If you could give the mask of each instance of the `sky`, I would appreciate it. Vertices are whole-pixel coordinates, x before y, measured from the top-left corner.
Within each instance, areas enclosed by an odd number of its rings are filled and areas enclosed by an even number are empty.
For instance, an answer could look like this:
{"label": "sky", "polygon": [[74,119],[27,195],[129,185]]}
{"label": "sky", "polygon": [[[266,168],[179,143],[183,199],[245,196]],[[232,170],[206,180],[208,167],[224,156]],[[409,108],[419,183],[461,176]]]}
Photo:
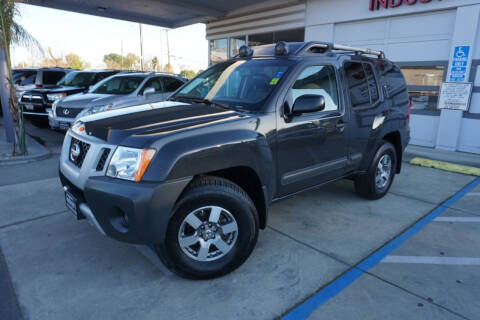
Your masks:
{"label": "sky", "polygon": [[[94,16],[47,8],[17,3],[22,17],[17,21],[32,35],[39,41],[45,51],[50,47],[55,55],[74,53],[78,54],[82,59],[91,64],[91,68],[104,68],[103,55],[110,53],[121,53],[122,43],[124,56],[130,52],[140,56],[140,47],[139,24],[131,22]],[[189,26],[169,30],[169,35],[171,62],[176,72],[180,72],[181,68],[197,70],[208,68],[208,43],[205,37],[205,24],[196,24]],[[167,64],[166,28],[143,24],[144,54],[145,62],[156,56],[162,64]],[[43,59],[39,54],[20,47],[13,48],[12,56],[14,65],[24,62],[29,64],[38,63]]]}

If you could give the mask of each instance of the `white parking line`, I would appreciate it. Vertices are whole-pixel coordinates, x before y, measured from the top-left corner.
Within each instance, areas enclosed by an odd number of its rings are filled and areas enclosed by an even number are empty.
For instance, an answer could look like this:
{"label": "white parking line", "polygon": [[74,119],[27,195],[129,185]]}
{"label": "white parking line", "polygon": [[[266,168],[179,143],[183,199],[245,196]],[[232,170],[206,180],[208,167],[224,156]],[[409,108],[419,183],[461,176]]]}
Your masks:
{"label": "white parking line", "polygon": [[476,222],[480,222],[480,217],[438,217],[433,220],[433,221],[438,222],[471,222],[475,223]]}
{"label": "white parking line", "polygon": [[480,265],[480,258],[458,257],[439,257],[417,256],[387,256],[380,262],[385,263],[396,263],[419,264],[427,264],[450,265]]}

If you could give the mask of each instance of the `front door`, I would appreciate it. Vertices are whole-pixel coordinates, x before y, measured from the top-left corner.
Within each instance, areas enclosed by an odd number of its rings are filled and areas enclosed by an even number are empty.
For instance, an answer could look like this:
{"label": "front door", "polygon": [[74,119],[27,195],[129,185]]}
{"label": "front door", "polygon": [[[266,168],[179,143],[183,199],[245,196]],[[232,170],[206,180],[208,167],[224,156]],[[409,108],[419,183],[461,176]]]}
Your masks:
{"label": "front door", "polygon": [[322,95],[325,99],[325,110],[313,113],[307,113],[287,118],[279,116],[277,123],[277,166],[279,173],[278,188],[279,192],[278,196],[284,196],[328,181],[340,177],[345,173],[348,161],[347,156],[347,145],[344,131],[347,120],[344,116],[344,111],[339,94],[338,75],[334,66],[330,65],[311,65],[304,68],[292,84],[285,98],[284,108],[292,108],[297,98],[305,94]]}

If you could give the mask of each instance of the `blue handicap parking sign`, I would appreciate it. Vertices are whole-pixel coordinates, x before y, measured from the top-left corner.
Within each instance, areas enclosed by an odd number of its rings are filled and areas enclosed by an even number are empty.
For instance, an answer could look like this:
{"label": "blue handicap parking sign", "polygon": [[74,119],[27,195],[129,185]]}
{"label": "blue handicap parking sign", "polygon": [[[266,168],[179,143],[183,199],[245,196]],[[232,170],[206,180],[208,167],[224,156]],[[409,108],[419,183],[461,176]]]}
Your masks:
{"label": "blue handicap parking sign", "polygon": [[452,82],[464,82],[466,78],[467,69],[469,57],[470,50],[470,46],[456,46],[454,49],[453,59],[452,60],[449,81]]}

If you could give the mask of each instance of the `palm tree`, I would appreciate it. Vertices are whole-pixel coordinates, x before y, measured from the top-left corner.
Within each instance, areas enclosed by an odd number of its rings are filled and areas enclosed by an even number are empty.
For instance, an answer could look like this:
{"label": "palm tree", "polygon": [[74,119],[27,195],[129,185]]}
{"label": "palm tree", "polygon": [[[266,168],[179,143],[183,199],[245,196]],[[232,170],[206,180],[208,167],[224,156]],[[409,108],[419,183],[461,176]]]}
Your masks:
{"label": "palm tree", "polygon": [[17,45],[29,48],[35,48],[44,53],[40,45],[36,39],[18,23],[15,20],[20,17],[20,12],[15,4],[14,0],[0,0],[0,49],[4,51],[6,59],[0,63],[6,64],[6,68],[2,68],[8,71],[6,75],[7,79],[0,79],[0,83],[6,83],[8,88],[0,88],[0,90],[6,89],[9,94],[8,104],[14,127],[14,132],[13,155],[25,155],[27,151],[25,143],[25,135],[23,119],[17,102],[15,98],[15,89],[12,75],[10,53],[10,49],[12,45]]}

